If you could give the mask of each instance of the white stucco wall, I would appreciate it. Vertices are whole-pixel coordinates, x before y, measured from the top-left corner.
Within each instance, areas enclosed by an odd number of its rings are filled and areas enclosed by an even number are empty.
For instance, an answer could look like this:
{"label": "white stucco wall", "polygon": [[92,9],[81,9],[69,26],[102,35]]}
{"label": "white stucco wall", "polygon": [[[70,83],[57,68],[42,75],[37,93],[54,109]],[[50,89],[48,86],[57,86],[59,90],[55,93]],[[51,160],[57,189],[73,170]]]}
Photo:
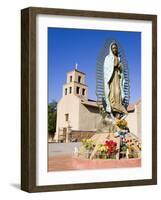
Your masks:
{"label": "white stucco wall", "polygon": [[62,98],[61,99],[58,103],[57,108],[57,121],[56,130],[55,139],[57,139],[59,131],[59,128],[67,127],[68,125],[68,124],[65,119],[65,114],[69,114],[69,124],[71,125],[72,129],[78,130],[79,122],[79,115],[76,113],[79,113],[79,98],[72,94],[71,95],[67,95]]}
{"label": "white stucco wall", "polygon": [[79,115],[79,130],[87,130],[91,131],[92,130],[96,130],[97,126],[97,124],[99,121],[101,117],[99,113],[97,112],[96,108],[89,106],[91,107],[88,107],[82,104],[80,104]]}
{"label": "white stucco wall", "polygon": [[134,133],[134,134],[140,138],[141,136],[141,102],[139,102],[139,103],[135,105],[135,111],[131,113],[129,113],[126,119],[128,123],[128,127],[130,128],[130,132]]}

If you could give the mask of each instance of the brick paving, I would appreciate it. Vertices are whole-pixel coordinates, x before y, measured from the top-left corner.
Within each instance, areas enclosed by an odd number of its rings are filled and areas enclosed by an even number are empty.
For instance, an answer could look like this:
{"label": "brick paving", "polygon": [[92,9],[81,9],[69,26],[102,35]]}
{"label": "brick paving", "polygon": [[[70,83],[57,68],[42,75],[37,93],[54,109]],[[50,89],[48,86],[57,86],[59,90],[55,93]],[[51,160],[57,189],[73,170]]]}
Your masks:
{"label": "brick paving", "polygon": [[59,155],[57,156],[50,156],[48,160],[48,171],[58,171],[73,170],[92,169],[96,169],[115,168],[122,168],[137,167],[141,167],[141,159],[131,159],[113,160],[94,159],[92,160],[86,159],[79,157],[75,157],[71,155]]}

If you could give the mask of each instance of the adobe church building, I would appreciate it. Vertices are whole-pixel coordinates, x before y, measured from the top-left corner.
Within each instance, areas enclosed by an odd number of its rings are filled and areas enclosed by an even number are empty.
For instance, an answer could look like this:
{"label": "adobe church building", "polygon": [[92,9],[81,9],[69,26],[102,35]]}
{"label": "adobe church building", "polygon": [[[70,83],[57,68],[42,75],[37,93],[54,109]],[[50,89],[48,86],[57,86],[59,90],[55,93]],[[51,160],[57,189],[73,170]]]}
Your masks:
{"label": "adobe church building", "polygon": [[[55,138],[56,143],[61,140],[62,136],[65,136],[65,141],[69,143],[69,133],[76,134],[95,134],[97,129],[98,124],[101,120],[101,116],[99,112],[99,108],[95,100],[88,99],[88,87],[85,83],[85,73],[78,70],[79,69],[75,69],[67,73],[67,79],[65,84],[63,85],[62,96],[57,105],[57,120]],[[128,128],[129,126],[131,132],[140,136],[141,132],[140,128],[141,112],[141,101],[140,101],[133,105],[129,105],[128,110],[129,114],[127,118],[128,124]]]}

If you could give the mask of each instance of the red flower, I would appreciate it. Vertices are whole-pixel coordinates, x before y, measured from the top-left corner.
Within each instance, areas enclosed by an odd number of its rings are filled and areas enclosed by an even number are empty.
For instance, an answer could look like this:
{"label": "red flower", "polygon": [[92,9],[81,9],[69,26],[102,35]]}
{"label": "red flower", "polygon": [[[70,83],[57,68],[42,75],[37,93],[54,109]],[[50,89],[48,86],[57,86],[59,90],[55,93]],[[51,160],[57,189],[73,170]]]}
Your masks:
{"label": "red flower", "polygon": [[106,144],[104,145],[108,147],[108,151],[111,153],[115,152],[116,151],[117,143],[112,140],[108,140],[104,143]]}

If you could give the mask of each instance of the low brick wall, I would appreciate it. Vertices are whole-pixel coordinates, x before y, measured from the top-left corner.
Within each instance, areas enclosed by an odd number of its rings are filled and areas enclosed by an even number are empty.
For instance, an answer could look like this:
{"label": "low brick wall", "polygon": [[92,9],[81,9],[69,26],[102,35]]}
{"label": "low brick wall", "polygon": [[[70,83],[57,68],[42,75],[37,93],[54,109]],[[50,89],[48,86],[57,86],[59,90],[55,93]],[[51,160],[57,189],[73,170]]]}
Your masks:
{"label": "low brick wall", "polygon": [[113,159],[93,159],[93,160],[81,158],[79,157],[73,157],[73,163],[74,169],[94,169],[116,168],[122,168],[137,167],[141,167],[141,159],[123,159],[119,160]]}
{"label": "low brick wall", "polygon": [[123,159],[119,160],[105,159],[95,159],[91,160],[78,157],[75,157],[71,155],[60,155],[58,156],[53,156],[49,157],[48,164],[48,171],[55,171],[74,170],[80,170],[95,169],[99,169],[118,168],[126,168],[137,167],[141,167],[141,159]]}

